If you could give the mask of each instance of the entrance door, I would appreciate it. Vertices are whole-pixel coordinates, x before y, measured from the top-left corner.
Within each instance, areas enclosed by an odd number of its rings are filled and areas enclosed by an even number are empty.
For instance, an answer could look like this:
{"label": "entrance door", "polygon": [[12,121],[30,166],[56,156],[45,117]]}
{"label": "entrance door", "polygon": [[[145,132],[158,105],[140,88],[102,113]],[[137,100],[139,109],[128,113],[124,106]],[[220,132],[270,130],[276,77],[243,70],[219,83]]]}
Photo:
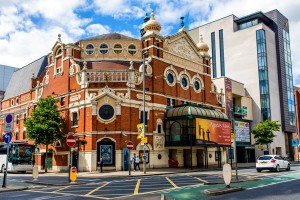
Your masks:
{"label": "entrance door", "polygon": [[183,155],[184,157],[184,167],[191,167],[191,159],[190,150],[188,149],[184,149]]}
{"label": "entrance door", "polygon": [[204,167],[204,150],[200,149],[198,149],[197,152],[197,167]]}

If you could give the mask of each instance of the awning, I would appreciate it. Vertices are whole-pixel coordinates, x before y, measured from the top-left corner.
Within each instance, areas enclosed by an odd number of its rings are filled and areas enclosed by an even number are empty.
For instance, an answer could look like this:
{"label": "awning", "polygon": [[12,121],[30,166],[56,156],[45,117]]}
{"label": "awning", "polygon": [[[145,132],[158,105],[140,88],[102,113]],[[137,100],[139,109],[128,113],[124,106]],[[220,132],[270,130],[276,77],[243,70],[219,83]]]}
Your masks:
{"label": "awning", "polygon": [[169,118],[186,118],[184,117],[191,118],[206,118],[224,120],[229,120],[228,116],[224,113],[218,110],[209,109],[194,105],[185,105],[183,106],[171,108],[167,111],[167,113],[166,117]]}

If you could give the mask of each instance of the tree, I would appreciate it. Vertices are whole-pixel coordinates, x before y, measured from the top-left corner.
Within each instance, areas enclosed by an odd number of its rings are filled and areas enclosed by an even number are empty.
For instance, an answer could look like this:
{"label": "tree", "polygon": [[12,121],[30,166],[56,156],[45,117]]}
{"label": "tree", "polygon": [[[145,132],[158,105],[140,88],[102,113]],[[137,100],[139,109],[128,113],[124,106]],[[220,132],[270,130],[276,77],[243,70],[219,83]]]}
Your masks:
{"label": "tree", "polygon": [[272,143],[275,136],[277,136],[272,132],[275,131],[279,131],[280,129],[280,124],[277,124],[278,121],[264,120],[266,121],[262,121],[258,124],[256,126],[251,132],[256,140],[255,144],[259,144],[262,145]]}
{"label": "tree", "polygon": [[26,134],[28,138],[35,140],[35,145],[39,145],[41,144],[46,146],[46,152],[45,173],[47,170],[48,146],[52,144],[56,141],[62,139],[66,135],[62,131],[64,121],[60,114],[60,111],[58,111],[56,103],[58,101],[52,97],[48,97],[44,98],[41,98],[37,104],[37,107],[33,111],[30,118],[27,119],[25,123],[26,129]]}

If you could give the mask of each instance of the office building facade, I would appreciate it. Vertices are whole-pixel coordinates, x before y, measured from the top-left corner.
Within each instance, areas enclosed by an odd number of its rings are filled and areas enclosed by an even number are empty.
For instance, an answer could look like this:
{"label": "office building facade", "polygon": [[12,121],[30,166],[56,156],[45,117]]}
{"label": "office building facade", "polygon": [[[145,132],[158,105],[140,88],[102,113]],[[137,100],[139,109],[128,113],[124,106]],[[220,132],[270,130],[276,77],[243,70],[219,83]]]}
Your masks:
{"label": "office building facade", "polygon": [[296,130],[295,121],[295,110],[294,103],[292,69],[288,19],[277,10],[274,10],[266,13],[258,12],[241,18],[231,15],[201,26],[189,31],[191,36],[196,43],[199,39],[199,35],[203,35],[204,39],[211,42],[212,68],[212,77],[216,78],[224,76],[231,78],[244,84],[248,95],[252,97],[254,103],[253,110],[253,119],[252,128],[259,122],[267,119],[272,120],[278,120],[281,126],[280,131],[276,132],[276,136],[271,144],[267,146],[256,148],[256,152],[257,156],[266,153],[279,154],[283,156],[290,156],[293,160],[293,149],[291,143],[293,138],[293,134]]}

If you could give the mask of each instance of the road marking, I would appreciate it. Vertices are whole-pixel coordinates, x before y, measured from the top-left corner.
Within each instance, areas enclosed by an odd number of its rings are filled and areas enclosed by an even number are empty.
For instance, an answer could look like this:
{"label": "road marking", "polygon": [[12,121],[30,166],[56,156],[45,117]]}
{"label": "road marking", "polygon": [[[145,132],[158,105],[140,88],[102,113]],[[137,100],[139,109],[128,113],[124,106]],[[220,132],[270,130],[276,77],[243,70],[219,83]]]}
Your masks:
{"label": "road marking", "polygon": [[165,177],[170,183],[173,187],[178,188],[179,188],[174,182],[167,177]]}
{"label": "road marking", "polygon": [[134,192],[134,195],[137,195],[138,193],[139,188],[141,179],[138,179]]}
{"label": "road marking", "polygon": [[111,182],[108,182],[104,184],[89,192],[88,194],[84,195],[85,196],[89,196],[93,193],[100,189],[100,188],[104,187],[110,183]]}
{"label": "road marking", "polygon": [[207,181],[197,177],[192,177],[202,182],[207,183],[209,182]]}
{"label": "road marking", "polygon": [[[83,197],[87,197],[84,195],[75,194],[63,193],[57,192],[54,194],[58,194],[66,196],[70,196],[79,197],[77,196]],[[40,193],[53,194],[52,192],[39,191],[29,190],[25,190],[27,191],[36,193]],[[108,199],[106,198],[96,196],[88,196],[91,198],[104,199]]]}
{"label": "road marking", "polygon": [[57,190],[52,191],[53,193],[58,192],[62,190],[66,189],[72,186],[73,185],[68,185],[70,186],[66,186]]}

